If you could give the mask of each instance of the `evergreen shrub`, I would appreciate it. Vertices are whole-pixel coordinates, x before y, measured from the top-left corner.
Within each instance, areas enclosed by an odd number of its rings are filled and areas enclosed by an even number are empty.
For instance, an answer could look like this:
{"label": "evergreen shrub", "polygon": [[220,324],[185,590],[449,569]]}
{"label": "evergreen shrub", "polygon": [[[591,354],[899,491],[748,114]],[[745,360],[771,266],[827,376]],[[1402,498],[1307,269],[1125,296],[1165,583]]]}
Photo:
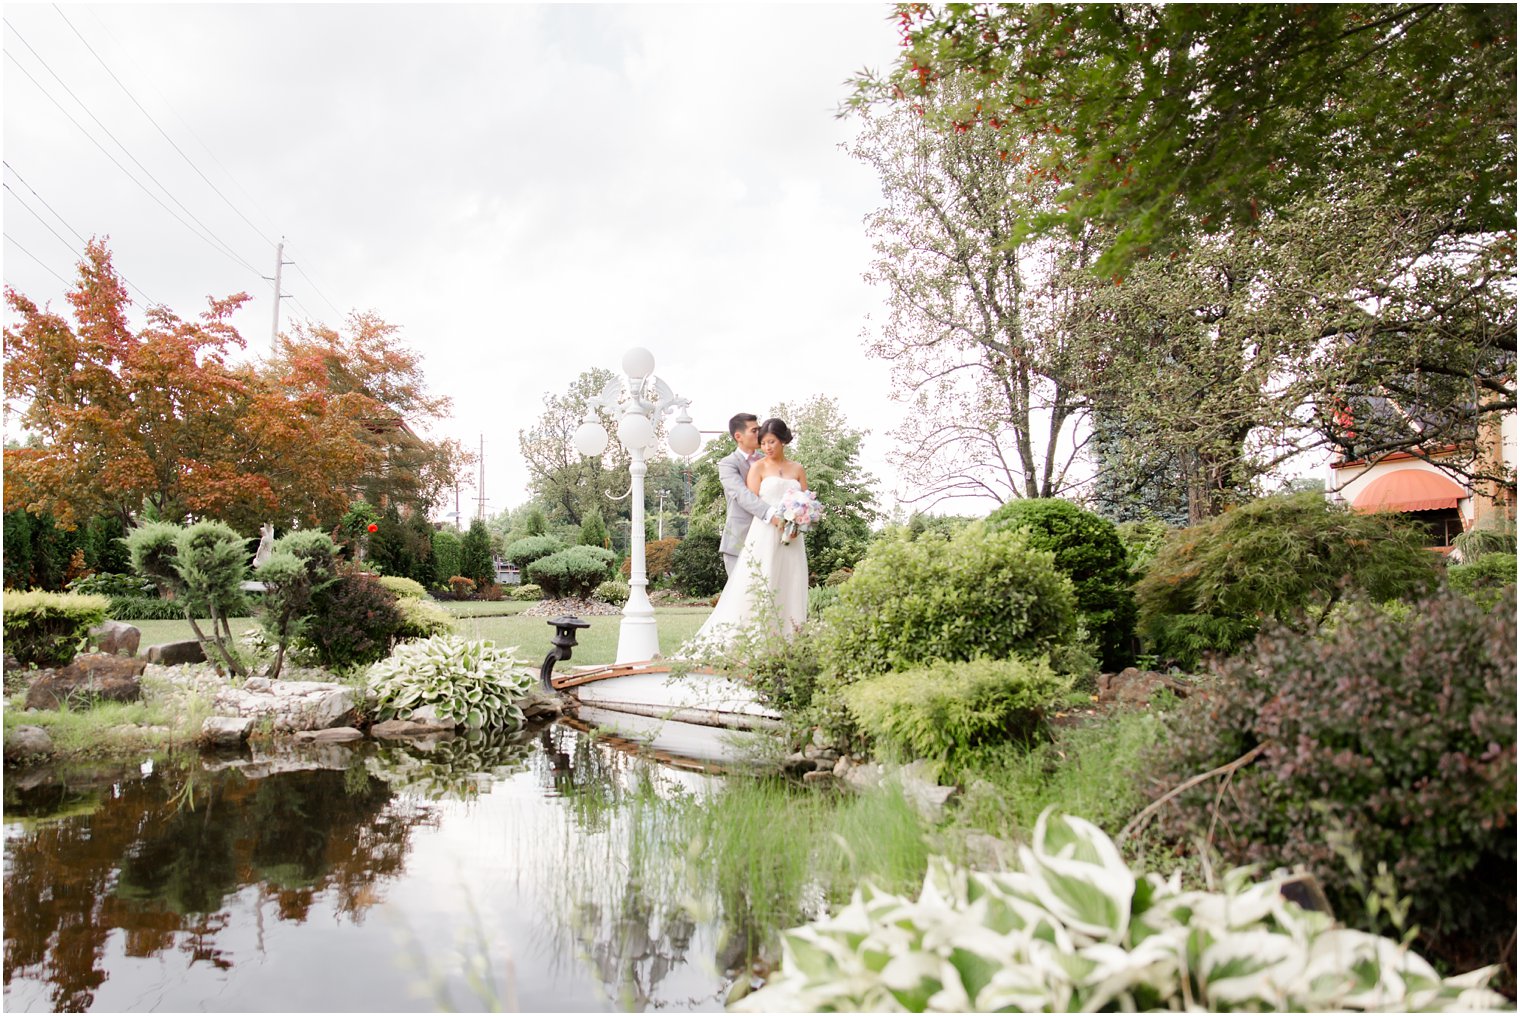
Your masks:
{"label": "evergreen shrub", "polygon": [[586,597],[601,583],[610,577],[618,556],[614,552],[601,548],[577,545],[536,560],[523,571],[526,578],[543,588],[549,598]]}
{"label": "evergreen shrub", "polygon": [[531,583],[526,583],[510,588],[509,597],[515,601],[535,601],[543,599],[544,595],[542,587]]}
{"label": "evergreen shrub", "polygon": [[605,581],[599,584],[593,592],[593,598],[614,605],[622,605],[626,603],[631,592],[629,584],[623,581],[614,579]]}
{"label": "evergreen shrub", "polygon": [[984,744],[1011,741],[1030,743],[1040,734],[1045,713],[1071,692],[1072,678],[1056,674],[1044,660],[976,660],[942,663],[869,678],[844,689],[845,704],[857,728],[877,748],[904,761],[922,758],[956,767],[970,751]]}
{"label": "evergreen shrub", "polygon": [[987,518],[988,530],[1028,529],[1031,547],[1053,552],[1056,568],[1071,579],[1078,609],[1104,669],[1115,672],[1133,663],[1136,608],[1127,551],[1112,522],[1059,497],[1009,500]]}
{"label": "evergreen shrub", "polygon": [[304,637],[321,666],[341,670],[372,663],[386,656],[405,621],[396,597],[382,586],[376,578],[356,571],[344,571],[333,583],[316,595],[313,605],[313,620]]}
{"label": "evergreen shrub", "polygon": [[3,598],[3,629],[6,652],[26,666],[53,667],[67,665],[85,644],[89,628],[105,620],[109,598],[98,595],[34,591],[7,591]]}
{"label": "evergreen shrub", "polygon": [[402,622],[396,633],[397,639],[419,639],[450,634],[455,631],[456,623],[452,617],[431,601],[414,597],[402,597],[398,601]]}
{"label": "evergreen shrub", "polygon": [[582,521],[579,536],[579,544],[596,547],[607,548],[610,542],[607,527],[600,510],[593,509],[584,516]]}
{"label": "evergreen shrub", "polygon": [[1496,554],[1516,555],[1517,551],[1516,527],[1514,521],[1507,521],[1496,525],[1488,525],[1466,531],[1454,538],[1453,547],[1463,564],[1472,564],[1487,555]]}
{"label": "evergreen shrub", "polygon": [[514,541],[507,546],[504,555],[507,561],[521,569],[544,557],[565,549],[567,545],[561,540],[555,537],[546,535],[537,535],[522,538]]}
{"label": "evergreen shrub", "polygon": [[715,595],[722,590],[728,578],[720,552],[720,534],[707,528],[693,528],[674,550],[670,564],[672,583],[685,595],[693,597],[706,597]]}
{"label": "evergreen shrub", "polygon": [[1299,631],[1323,621],[1338,601],[1353,593],[1378,601],[1420,598],[1433,588],[1439,575],[1436,559],[1424,546],[1425,530],[1395,514],[1354,512],[1312,491],[1262,499],[1170,535],[1136,589],[1142,638],[1156,655],[1185,668],[1195,667],[1204,653],[1228,654],[1247,644],[1266,617]]}
{"label": "evergreen shrub", "polygon": [[1229,863],[1302,864],[1316,872],[1338,917],[1376,932],[1346,853],[1333,846],[1343,836],[1365,872],[1385,864],[1430,952],[1458,963],[1501,961],[1513,948],[1516,884],[1516,603],[1513,587],[1497,607],[1489,610],[1447,590],[1400,618],[1358,602],[1330,635],[1305,635],[1278,627],[1258,638],[1252,654],[1224,663],[1203,693],[1191,696],[1172,713],[1170,741],[1153,758],[1145,785],[1152,797],[1260,748],[1260,757],[1232,774],[1227,794],[1210,780],[1175,797],[1158,816],[1162,831],[1182,844],[1210,835]]}
{"label": "evergreen shrub", "polygon": [[1034,549],[1022,531],[992,532],[978,522],[960,529],[949,539],[927,534],[916,539],[901,531],[878,540],[847,583],[838,587],[838,600],[823,613],[819,645],[825,668],[845,681],[920,666],[934,660],[962,661],[980,657],[999,659],[1045,656],[1074,636],[1078,619],[1070,580],[1056,568],[1052,552]]}
{"label": "evergreen shrub", "polygon": [[489,533],[482,520],[475,519],[461,541],[459,573],[474,580],[478,584],[495,581],[496,573],[491,547]]}
{"label": "evergreen shrub", "polygon": [[447,577],[458,574],[460,570],[460,560],[461,540],[457,533],[447,530],[440,530],[432,533],[433,560],[435,573],[438,578],[446,581]]}
{"label": "evergreen shrub", "polygon": [[1485,607],[1491,607],[1501,601],[1506,589],[1512,589],[1516,583],[1517,555],[1513,553],[1489,552],[1468,563],[1449,565],[1447,571],[1447,581],[1451,588],[1471,598]]}
{"label": "evergreen shrub", "polygon": [[424,599],[427,595],[425,587],[415,580],[399,576],[383,576],[379,578],[380,584],[392,593],[399,599]]}

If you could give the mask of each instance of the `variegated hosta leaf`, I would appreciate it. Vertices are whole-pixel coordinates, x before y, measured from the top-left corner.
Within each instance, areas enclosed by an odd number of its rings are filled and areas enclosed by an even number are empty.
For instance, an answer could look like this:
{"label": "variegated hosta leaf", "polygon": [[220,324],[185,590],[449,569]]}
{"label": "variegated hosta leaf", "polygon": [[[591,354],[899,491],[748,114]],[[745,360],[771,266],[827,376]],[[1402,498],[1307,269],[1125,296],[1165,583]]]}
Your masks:
{"label": "variegated hosta leaf", "polygon": [[524,662],[514,658],[511,650],[500,650],[490,641],[466,640],[456,635],[442,635],[400,644],[389,657],[371,666],[366,678],[376,694],[381,718],[408,718],[423,706],[432,706],[439,717],[471,726],[512,729],[523,724],[522,712],[512,703],[532,691],[537,679]]}
{"label": "variegated hosta leaf", "polygon": [[1039,820],[1031,846],[1020,851],[1021,872],[971,873],[932,859],[918,900],[905,900],[864,884],[838,914],[784,934],[782,966],[766,986],[735,1005],[743,1011],[1060,1011],[1130,1010],[1139,1007],[1263,1010],[1467,1010],[1508,1007],[1503,997],[1486,989],[1494,968],[1442,980],[1422,958],[1391,941],[1341,928],[1282,899],[1279,879],[1253,881],[1248,869],[1229,873],[1221,893],[1182,891],[1179,877],[1146,876],[1140,891],[1109,838],[1087,822],[1048,814]]}

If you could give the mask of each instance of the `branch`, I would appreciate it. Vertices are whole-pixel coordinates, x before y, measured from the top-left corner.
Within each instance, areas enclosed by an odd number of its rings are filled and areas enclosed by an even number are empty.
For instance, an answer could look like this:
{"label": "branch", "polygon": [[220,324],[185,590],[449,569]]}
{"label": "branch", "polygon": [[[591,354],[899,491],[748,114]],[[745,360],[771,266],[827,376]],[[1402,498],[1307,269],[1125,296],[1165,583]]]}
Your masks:
{"label": "branch", "polygon": [[1122,846],[1129,834],[1149,819],[1169,801],[1189,789],[1217,776],[1227,776],[1251,763],[1272,743],[1262,742],[1242,756],[1231,762],[1190,778],[1153,802],[1132,819],[1120,832],[1115,840],[1116,845]]}

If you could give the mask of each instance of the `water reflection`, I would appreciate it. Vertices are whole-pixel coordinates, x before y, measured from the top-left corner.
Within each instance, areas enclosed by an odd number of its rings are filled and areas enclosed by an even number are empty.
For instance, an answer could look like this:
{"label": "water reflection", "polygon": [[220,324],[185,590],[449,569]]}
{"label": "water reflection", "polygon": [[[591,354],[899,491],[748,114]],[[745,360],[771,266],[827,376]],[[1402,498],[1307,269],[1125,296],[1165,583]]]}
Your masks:
{"label": "water reflection", "polygon": [[512,739],[447,739],[410,745],[325,746],[231,759],[190,756],[5,781],[4,1007],[16,1010],[288,1009],[401,1011],[433,1008],[561,1010],[677,1008],[717,1009],[732,974],[745,968],[762,933],[744,914],[742,902],[721,900],[693,883],[684,846],[671,847],[671,816],[700,805],[723,784],[721,775],[672,769],[561,724]]}

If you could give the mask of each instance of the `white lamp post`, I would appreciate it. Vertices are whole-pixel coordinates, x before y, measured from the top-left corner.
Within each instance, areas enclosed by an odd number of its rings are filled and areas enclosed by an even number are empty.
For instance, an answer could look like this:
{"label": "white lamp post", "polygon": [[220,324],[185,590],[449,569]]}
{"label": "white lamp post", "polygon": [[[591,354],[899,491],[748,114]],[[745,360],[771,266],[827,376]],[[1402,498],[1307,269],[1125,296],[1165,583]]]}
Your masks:
{"label": "white lamp post", "polygon": [[597,405],[618,416],[617,437],[630,456],[632,512],[630,558],[630,595],[622,613],[616,663],[629,663],[653,659],[660,651],[653,607],[648,598],[644,522],[644,479],[647,473],[645,454],[655,435],[655,422],[671,411],[679,409],[675,424],[667,436],[667,443],[676,455],[688,456],[697,450],[702,440],[689,415],[690,400],[678,397],[664,380],[653,376],[655,358],[648,350],[636,347],[623,356],[622,367],[626,378],[613,378],[598,396],[593,399],[586,418],[573,437],[577,450],[585,456],[599,456],[605,450],[609,436],[596,417]]}

